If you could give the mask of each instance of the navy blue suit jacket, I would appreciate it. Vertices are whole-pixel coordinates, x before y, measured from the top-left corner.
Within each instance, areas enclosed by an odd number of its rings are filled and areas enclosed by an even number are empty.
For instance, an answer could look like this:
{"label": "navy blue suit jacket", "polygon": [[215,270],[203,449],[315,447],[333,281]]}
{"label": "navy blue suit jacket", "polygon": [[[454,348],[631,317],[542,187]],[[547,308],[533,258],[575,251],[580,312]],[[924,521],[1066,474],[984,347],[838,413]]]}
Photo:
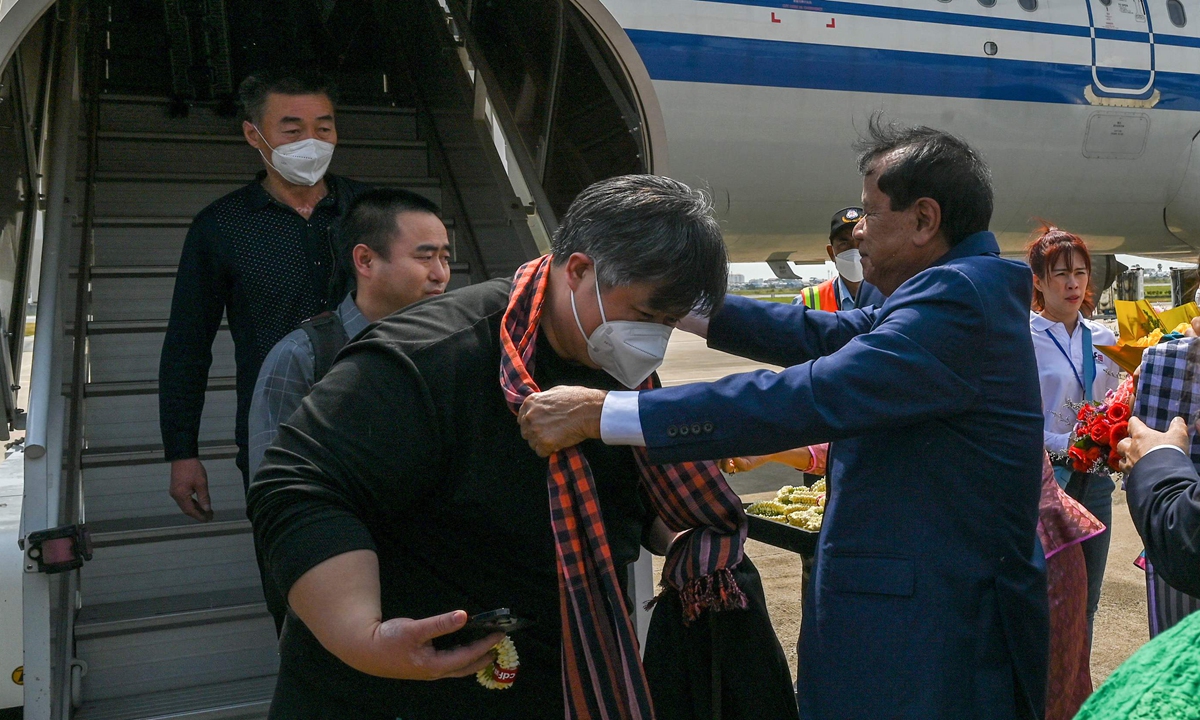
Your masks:
{"label": "navy blue suit jacket", "polygon": [[799,701],[804,718],[905,718],[936,719],[1042,717],[1048,659],[1048,613],[1043,556],[1036,534],[1043,454],[1041,400],[1028,319],[1032,286],[1028,266],[999,258],[996,239],[988,232],[966,238],[935,264],[903,284],[880,308],[832,313],[730,296],[710,323],[709,346],[787,368],[729,376],[721,381],[642,392],[638,409],[651,459],[658,463],[768,453],[835,439],[828,461],[829,495],[814,573],[813,601],[804,608],[799,665]]}
{"label": "navy blue suit jacket", "polygon": [[864,280],[860,286],[858,295],[855,304],[857,308],[868,308],[876,306],[882,306],[886,300],[886,296],[872,284]]}
{"label": "navy blue suit jacket", "polygon": [[1155,569],[1169,585],[1190,595],[1200,597],[1200,477],[1188,455],[1164,449],[1144,456],[1127,475],[1125,482],[1130,513],[1145,546],[1145,552]]}

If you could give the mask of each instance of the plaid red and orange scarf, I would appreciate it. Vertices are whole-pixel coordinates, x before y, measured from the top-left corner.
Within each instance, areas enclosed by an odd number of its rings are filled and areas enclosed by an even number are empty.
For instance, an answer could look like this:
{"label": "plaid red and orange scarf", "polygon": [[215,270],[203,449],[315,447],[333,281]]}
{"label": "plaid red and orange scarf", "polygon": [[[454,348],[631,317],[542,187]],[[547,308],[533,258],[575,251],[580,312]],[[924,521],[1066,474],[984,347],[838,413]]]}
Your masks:
{"label": "plaid red and orange scarf", "polygon": [[[579,447],[571,447],[551,455],[548,476],[550,508],[557,555],[562,625],[563,686],[568,720],[652,720],[653,708],[634,633],[612,558],[592,473]],[[651,465],[645,448],[632,448],[640,470],[641,480],[659,516],[673,532],[691,531],[674,542],[666,559],[662,580],[663,592],[678,592],[687,622],[695,619],[704,610],[746,608],[746,599],[729,570],[741,562],[748,524],[737,496],[728,486],[714,462]],[[550,275],[551,257],[547,255],[523,265],[517,272],[500,333],[502,348],[500,382],[512,411],[517,413],[526,397],[540,390],[533,379],[534,350]],[[642,390],[654,387],[652,379],[643,384]]]}

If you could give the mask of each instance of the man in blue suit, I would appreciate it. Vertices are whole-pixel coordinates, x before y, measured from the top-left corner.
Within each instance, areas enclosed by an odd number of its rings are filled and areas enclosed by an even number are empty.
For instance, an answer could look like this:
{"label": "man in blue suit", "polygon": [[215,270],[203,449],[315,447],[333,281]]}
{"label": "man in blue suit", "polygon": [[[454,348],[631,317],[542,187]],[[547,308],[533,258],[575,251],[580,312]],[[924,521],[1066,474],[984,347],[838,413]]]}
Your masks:
{"label": "man in blue suit", "polygon": [[520,412],[524,436],[541,455],[597,436],[610,444],[644,444],[657,463],[764,453],[835,440],[828,459],[830,491],[814,574],[814,598],[805,608],[799,659],[798,697],[803,718],[918,719],[1041,718],[1044,710],[1049,630],[1043,555],[1036,533],[1042,458],[1042,425],[1038,378],[1028,324],[1032,278],[1026,266],[1000,258],[996,238],[986,230],[993,210],[990,174],[980,158],[961,140],[929,128],[895,128],[873,121],[862,147],[864,217],[856,226],[866,278],[890,298],[879,308],[830,313],[730,296],[708,325],[687,319],[712,347],[788,368],[735,375],[713,383],[629,393],[560,387],[530,398]]}
{"label": "man in blue suit", "polygon": [[1156,432],[1136,417],[1129,422],[1130,436],[1117,447],[1124,460],[1126,497],[1135,526],[1144,543],[1146,554],[1159,574],[1173,587],[1194,597],[1200,596],[1200,476],[1189,454],[1192,444],[1187,425],[1183,418],[1177,416],[1165,433]]}

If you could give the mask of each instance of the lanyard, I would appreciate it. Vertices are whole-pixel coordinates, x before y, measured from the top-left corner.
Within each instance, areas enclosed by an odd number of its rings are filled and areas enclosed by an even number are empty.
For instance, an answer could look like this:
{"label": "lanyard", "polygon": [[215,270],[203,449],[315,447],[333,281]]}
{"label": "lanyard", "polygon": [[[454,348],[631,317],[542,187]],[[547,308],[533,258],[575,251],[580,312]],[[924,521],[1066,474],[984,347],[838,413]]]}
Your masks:
{"label": "lanyard", "polygon": [[1092,401],[1092,387],[1094,383],[1096,368],[1092,347],[1092,336],[1090,330],[1085,323],[1079,322],[1082,332],[1084,373],[1082,378],[1074,365],[1068,353],[1049,328],[1045,331],[1048,335],[1070,366],[1084,393],[1084,399],[1087,403]]}

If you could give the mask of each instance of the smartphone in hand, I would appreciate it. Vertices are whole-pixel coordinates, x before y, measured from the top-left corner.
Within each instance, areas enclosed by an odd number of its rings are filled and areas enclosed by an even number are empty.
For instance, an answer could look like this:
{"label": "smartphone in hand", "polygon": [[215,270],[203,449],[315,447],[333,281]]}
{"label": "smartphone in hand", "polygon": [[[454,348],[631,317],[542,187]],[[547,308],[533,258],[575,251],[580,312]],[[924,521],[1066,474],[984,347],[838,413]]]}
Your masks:
{"label": "smartphone in hand", "polygon": [[471,616],[465,626],[456,632],[436,639],[435,645],[441,648],[446,648],[469,644],[497,632],[510,633],[530,627],[534,624],[533,620],[518,617],[512,614],[509,608],[500,608]]}

